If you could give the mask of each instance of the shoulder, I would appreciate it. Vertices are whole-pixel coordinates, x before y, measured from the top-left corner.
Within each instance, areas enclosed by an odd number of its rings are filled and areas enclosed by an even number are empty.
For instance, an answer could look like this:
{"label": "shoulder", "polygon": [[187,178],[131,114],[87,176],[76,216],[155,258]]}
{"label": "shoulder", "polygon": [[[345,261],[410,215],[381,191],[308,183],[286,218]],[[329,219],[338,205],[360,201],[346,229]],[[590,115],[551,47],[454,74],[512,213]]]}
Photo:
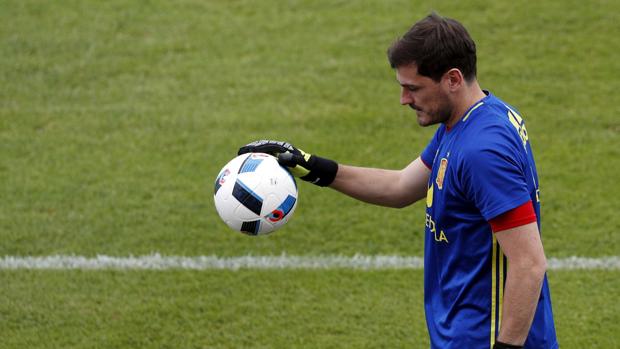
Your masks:
{"label": "shoulder", "polygon": [[476,152],[487,150],[504,150],[518,151],[521,146],[519,131],[514,122],[517,118],[522,122],[521,118],[516,110],[498,99],[494,97],[489,99],[477,109],[475,115],[464,121],[462,148],[466,154],[475,155]]}
{"label": "shoulder", "polygon": [[504,104],[498,103],[489,103],[480,107],[480,111],[475,118],[465,121],[472,124],[465,125],[460,142],[459,153],[460,166],[466,173],[471,171],[476,172],[485,167],[503,167],[507,165],[522,169],[527,160],[526,152],[518,130],[509,119],[509,113],[513,112],[511,108]]}

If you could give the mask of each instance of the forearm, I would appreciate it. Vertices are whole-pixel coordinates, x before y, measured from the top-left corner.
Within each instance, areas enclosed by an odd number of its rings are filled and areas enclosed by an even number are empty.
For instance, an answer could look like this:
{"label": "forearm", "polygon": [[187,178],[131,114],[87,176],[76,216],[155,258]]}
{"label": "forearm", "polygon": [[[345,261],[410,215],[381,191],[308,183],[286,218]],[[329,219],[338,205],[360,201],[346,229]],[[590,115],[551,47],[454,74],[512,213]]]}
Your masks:
{"label": "forearm", "polygon": [[431,172],[418,157],[402,170],[392,170],[358,167],[343,165],[329,159],[306,153],[286,142],[267,140],[258,140],[239,148],[238,155],[250,152],[259,152],[271,154],[278,157],[278,162],[289,169],[294,176],[320,186],[329,186],[343,193],[359,200],[378,205],[393,207],[404,207],[426,196],[426,186]]}
{"label": "forearm", "polygon": [[546,262],[542,261],[536,263],[508,263],[508,269],[505,288],[500,333],[498,337],[498,341],[512,344],[521,345],[525,342],[531,326],[537,306],[540,295],[543,280],[545,272]]}
{"label": "forearm", "polygon": [[394,207],[404,207],[412,202],[409,194],[400,186],[401,177],[401,171],[371,168],[356,167],[339,164],[338,172],[335,179],[330,186],[332,188],[354,198],[365,202],[383,206]]}

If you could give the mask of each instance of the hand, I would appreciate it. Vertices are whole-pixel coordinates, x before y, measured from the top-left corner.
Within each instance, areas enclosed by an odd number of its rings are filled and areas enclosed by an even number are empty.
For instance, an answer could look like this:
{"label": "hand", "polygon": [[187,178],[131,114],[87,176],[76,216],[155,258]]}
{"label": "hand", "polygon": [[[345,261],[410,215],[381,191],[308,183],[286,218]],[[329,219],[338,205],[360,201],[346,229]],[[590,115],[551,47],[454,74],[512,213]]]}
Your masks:
{"label": "hand", "polygon": [[238,155],[251,152],[267,153],[277,157],[280,164],[287,167],[293,175],[305,181],[321,186],[327,186],[332,183],[336,175],[338,168],[337,163],[331,160],[319,157],[315,155],[309,154],[295,147],[289,143],[285,142],[270,140],[260,140],[247,144],[239,149]]}
{"label": "hand", "polygon": [[290,172],[297,177],[304,177],[310,173],[310,169],[308,169],[308,160],[312,155],[306,153],[287,142],[268,140],[258,140],[239,148],[238,155],[251,152],[254,153],[266,153],[277,157],[280,164],[289,168]]}

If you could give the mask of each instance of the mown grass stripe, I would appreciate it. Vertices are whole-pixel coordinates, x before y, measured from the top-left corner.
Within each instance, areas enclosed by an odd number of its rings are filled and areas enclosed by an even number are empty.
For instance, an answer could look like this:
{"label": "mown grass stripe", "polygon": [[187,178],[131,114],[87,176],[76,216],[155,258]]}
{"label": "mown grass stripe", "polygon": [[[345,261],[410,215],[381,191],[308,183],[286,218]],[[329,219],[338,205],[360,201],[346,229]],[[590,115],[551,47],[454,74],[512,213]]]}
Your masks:
{"label": "mown grass stripe", "polygon": [[[135,270],[158,270],[179,269],[202,270],[222,269],[227,270],[250,269],[355,269],[368,270],[391,269],[423,269],[423,261],[422,257],[408,256],[389,256],[385,255],[369,256],[365,255],[343,256],[291,256],[287,255],[273,256],[240,256],[234,257],[200,256],[191,257],[179,256],[165,256],[158,254],[123,257],[101,255],[91,257],[68,255],[36,256],[5,256],[0,259],[0,269],[58,269],[62,270],[77,269],[89,269],[93,270],[108,269]],[[548,266],[550,270],[620,270],[620,257],[616,256],[596,258],[579,257],[557,258],[548,258]]]}

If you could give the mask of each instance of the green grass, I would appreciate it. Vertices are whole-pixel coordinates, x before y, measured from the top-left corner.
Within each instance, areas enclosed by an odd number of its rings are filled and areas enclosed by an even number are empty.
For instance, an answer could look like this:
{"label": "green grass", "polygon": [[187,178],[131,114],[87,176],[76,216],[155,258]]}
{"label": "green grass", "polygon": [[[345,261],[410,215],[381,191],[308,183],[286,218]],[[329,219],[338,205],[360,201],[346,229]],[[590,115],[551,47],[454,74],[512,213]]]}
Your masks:
{"label": "green grass", "polygon": [[[20,272],[7,275],[10,286],[2,286],[3,294],[12,294],[12,303],[1,302],[0,310],[12,314],[2,326],[13,340],[8,347],[90,347],[113,348],[136,347],[171,348],[320,348],[399,347],[425,335],[422,305],[411,296],[421,296],[421,284],[413,285],[398,272],[379,273],[337,272],[273,272],[240,271],[236,272],[105,272],[99,273],[81,272]],[[41,278],[40,289],[34,292],[27,285]],[[41,291],[49,295],[42,301],[36,297]],[[420,282],[419,272],[414,278]]]}
{"label": "green grass", "polygon": [[[246,1],[67,1],[57,2],[1,0],[0,11],[0,255],[105,254],[124,256],[158,252],[166,255],[361,254],[422,255],[424,207],[419,204],[398,211],[363,204],[328,190],[301,183],[298,208],[292,221],[274,235],[254,239],[230,231],[216,216],[211,197],[213,179],[241,144],[263,137],[288,140],[304,149],[349,164],[400,169],[418,155],[435,130],[419,128],[410,110],[397,104],[399,90],[384,53],[393,40],[432,9],[463,21],[478,44],[480,84],[518,108],[526,119],[540,174],[543,210],[542,225],[546,252],[549,257],[617,255],[620,248],[617,177],[620,146],[619,97],[620,3],[611,1],[546,1],[525,4],[481,1]],[[0,347],[362,347],[427,347],[422,315],[421,273],[408,271],[378,272],[329,271],[325,272],[58,272],[0,271]],[[564,348],[618,347],[614,326],[620,309],[609,298],[618,289],[617,272],[554,272],[550,275],[560,341]]]}
{"label": "green grass", "polygon": [[233,234],[217,219],[209,193],[216,174],[242,144],[258,138],[286,139],[307,150],[353,165],[402,168],[419,153],[434,131],[418,127],[411,112],[398,104],[398,87],[385,58],[385,48],[413,22],[434,8],[446,15],[460,18],[470,29],[480,49],[479,75],[483,86],[519,108],[526,118],[539,167],[543,205],[543,232],[548,253],[555,256],[616,254],[620,247],[620,220],[615,213],[619,191],[613,174],[618,168],[620,103],[614,103],[619,64],[613,53],[620,50],[617,3],[599,2],[597,7],[575,1],[570,5],[542,2],[525,7],[469,1],[467,6],[429,3],[412,8],[401,3],[292,1],[250,6],[248,2],[123,2],[51,2],[5,1],[0,15],[2,107],[0,113],[0,197],[0,254],[99,253],[119,254],[159,252],[172,254],[319,253],[352,253],[421,254],[424,205],[402,210],[383,209],[359,203],[330,191],[301,185],[299,211],[284,232],[257,241]]}
{"label": "green grass", "polygon": [[[354,165],[401,168],[418,154],[434,130],[418,128],[411,111],[398,105],[398,87],[385,59],[385,48],[415,20],[434,8],[468,24],[481,52],[479,74],[482,85],[521,109],[526,118],[540,169],[546,248],[552,256],[616,254],[619,249],[619,220],[613,204],[619,193],[612,174],[618,167],[618,103],[611,102],[619,85],[614,73],[620,67],[613,53],[619,50],[616,3],[583,4],[575,1],[570,5],[540,3],[519,7],[470,1],[467,6],[429,3],[412,8],[402,3],[289,2],[258,5],[240,1],[227,3],[207,2],[70,2],[56,3],[5,1],[0,15],[2,107],[0,113],[1,168],[0,254],[99,253],[120,254],[159,251],[172,254],[315,253],[374,253],[421,254],[423,206],[393,211],[365,205],[328,191],[301,185],[299,209],[286,231],[265,239],[252,240],[229,233],[215,215],[209,192],[214,177],[240,145],[257,138],[286,139],[306,149]],[[402,5],[407,11],[393,11]]]}

